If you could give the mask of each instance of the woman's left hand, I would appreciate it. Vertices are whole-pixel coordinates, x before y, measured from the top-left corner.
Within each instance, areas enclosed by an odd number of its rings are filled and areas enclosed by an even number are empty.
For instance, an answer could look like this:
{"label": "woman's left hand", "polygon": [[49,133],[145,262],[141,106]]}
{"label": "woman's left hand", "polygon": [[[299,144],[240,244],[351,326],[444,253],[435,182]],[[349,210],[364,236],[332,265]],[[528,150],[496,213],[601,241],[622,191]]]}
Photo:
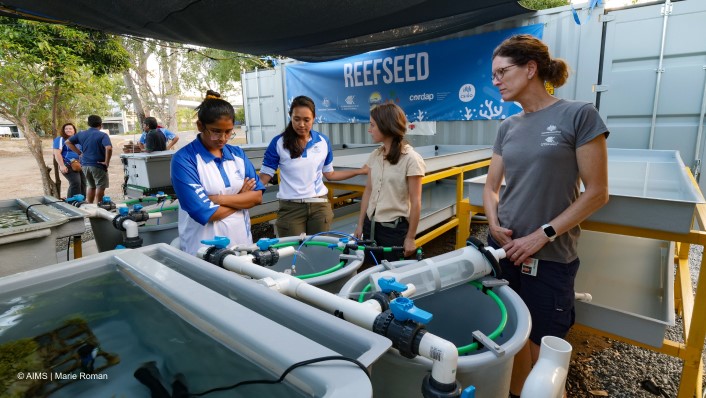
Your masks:
{"label": "woman's left hand", "polygon": [[506,253],[506,258],[518,266],[524,263],[526,259],[527,259],[533,255],[543,247],[548,241],[548,239],[542,230],[538,230],[529,235],[511,241],[502,247]]}
{"label": "woman's left hand", "polygon": [[412,256],[415,252],[417,248],[415,242],[416,241],[412,238],[405,238],[403,246],[404,250],[404,257],[408,257]]}
{"label": "woman's left hand", "polygon": [[214,203],[220,205],[220,194],[215,194],[217,195],[210,195],[208,196],[209,200]]}

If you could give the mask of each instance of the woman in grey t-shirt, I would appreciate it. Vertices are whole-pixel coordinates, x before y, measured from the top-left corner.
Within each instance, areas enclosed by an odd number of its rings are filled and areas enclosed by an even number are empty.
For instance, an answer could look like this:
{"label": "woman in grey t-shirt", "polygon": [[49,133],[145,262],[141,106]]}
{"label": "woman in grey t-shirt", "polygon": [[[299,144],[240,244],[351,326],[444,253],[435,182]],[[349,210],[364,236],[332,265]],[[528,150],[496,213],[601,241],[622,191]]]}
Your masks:
{"label": "woman in grey t-shirt", "polygon": [[[606,139],[609,134],[595,107],[590,103],[560,100],[547,92],[545,81],[558,88],[568,79],[568,67],[562,59],[552,59],[545,43],[530,35],[517,35],[506,40],[494,50],[492,65],[492,80],[504,101],[515,101],[522,105],[523,112],[506,119],[499,128],[483,196],[485,212],[489,222],[489,244],[506,249],[507,258],[501,262],[504,277],[527,304],[533,321],[529,344],[515,357],[510,393],[519,396],[533,363],[537,361],[542,337],[549,335],[564,338],[574,321],[574,281],[579,264],[576,247],[580,231],[578,224],[605,204],[608,200]],[[504,177],[507,184],[501,197],[499,192]],[[585,185],[585,192],[579,196],[580,180]]]}

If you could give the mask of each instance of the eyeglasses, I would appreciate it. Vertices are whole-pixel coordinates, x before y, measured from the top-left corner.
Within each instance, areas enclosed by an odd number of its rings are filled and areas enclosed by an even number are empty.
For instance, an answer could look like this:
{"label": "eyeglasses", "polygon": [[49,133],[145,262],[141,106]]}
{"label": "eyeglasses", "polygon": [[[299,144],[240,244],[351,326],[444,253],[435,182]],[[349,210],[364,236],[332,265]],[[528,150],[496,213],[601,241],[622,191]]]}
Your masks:
{"label": "eyeglasses", "polygon": [[204,130],[209,133],[209,136],[211,140],[219,140],[223,138],[227,138],[228,139],[232,138],[232,137],[234,133],[234,128],[229,130],[216,132],[211,130],[204,126]]}
{"label": "eyeglasses", "polygon": [[507,70],[512,67],[517,66],[516,64],[513,64],[497,69],[492,75],[491,81],[496,81],[494,80],[500,81],[502,80]]}

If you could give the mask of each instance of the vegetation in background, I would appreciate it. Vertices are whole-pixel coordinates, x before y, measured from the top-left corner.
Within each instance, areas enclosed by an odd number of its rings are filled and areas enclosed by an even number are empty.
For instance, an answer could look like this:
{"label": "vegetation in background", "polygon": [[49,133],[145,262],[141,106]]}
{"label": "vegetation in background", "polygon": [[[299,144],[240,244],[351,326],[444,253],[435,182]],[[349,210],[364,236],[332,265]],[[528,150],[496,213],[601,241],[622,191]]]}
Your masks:
{"label": "vegetation in background", "polygon": [[60,197],[60,182],[58,168],[54,161],[54,180],[50,174],[51,168],[45,164],[40,136],[42,132],[55,136],[59,127],[67,120],[76,122],[90,113],[106,113],[109,108],[108,99],[120,91],[115,88],[116,80],[110,76],[128,67],[128,54],[120,43],[114,37],[98,31],[10,18],[0,17],[0,116],[16,124],[24,134],[29,148],[39,167],[45,194]]}
{"label": "vegetation in background", "polygon": [[558,7],[565,6],[570,4],[570,0],[520,0],[519,4],[524,7],[533,10],[541,10],[545,9]]}

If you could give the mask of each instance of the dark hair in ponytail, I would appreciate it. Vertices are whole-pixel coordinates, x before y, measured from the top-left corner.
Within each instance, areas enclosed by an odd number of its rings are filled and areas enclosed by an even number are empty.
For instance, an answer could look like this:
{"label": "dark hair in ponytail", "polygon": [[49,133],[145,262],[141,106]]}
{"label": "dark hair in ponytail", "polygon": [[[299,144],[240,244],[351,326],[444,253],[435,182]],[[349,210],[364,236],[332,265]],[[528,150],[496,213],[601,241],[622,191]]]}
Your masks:
{"label": "dark hair in ponytail", "polygon": [[300,157],[304,149],[299,145],[298,136],[292,125],[291,117],[294,108],[299,107],[305,107],[311,110],[313,116],[315,117],[315,105],[312,99],[306,96],[298,96],[293,99],[289,109],[290,121],[282,134],[283,140],[283,147],[288,150],[292,159]]}
{"label": "dark hair in ponytail", "polygon": [[209,89],[206,94],[206,96],[202,103],[196,108],[198,119],[202,125],[211,124],[223,117],[228,117],[234,121],[235,121],[235,114],[233,106],[229,102],[222,99],[220,94],[214,91]]}
{"label": "dark hair in ponytail", "polygon": [[493,58],[498,56],[510,58],[516,65],[525,65],[530,61],[536,62],[540,79],[552,83],[554,87],[559,87],[565,84],[569,75],[569,71],[567,63],[562,59],[551,57],[547,45],[536,37],[528,34],[515,35],[503,41],[493,52]]}
{"label": "dark hair in ponytail", "polygon": [[389,153],[384,157],[392,164],[397,164],[402,152],[402,148],[407,142],[404,138],[407,127],[407,119],[403,110],[397,105],[391,102],[388,102],[377,106],[370,111],[371,116],[375,122],[379,130],[384,136],[391,137],[392,141]]}

